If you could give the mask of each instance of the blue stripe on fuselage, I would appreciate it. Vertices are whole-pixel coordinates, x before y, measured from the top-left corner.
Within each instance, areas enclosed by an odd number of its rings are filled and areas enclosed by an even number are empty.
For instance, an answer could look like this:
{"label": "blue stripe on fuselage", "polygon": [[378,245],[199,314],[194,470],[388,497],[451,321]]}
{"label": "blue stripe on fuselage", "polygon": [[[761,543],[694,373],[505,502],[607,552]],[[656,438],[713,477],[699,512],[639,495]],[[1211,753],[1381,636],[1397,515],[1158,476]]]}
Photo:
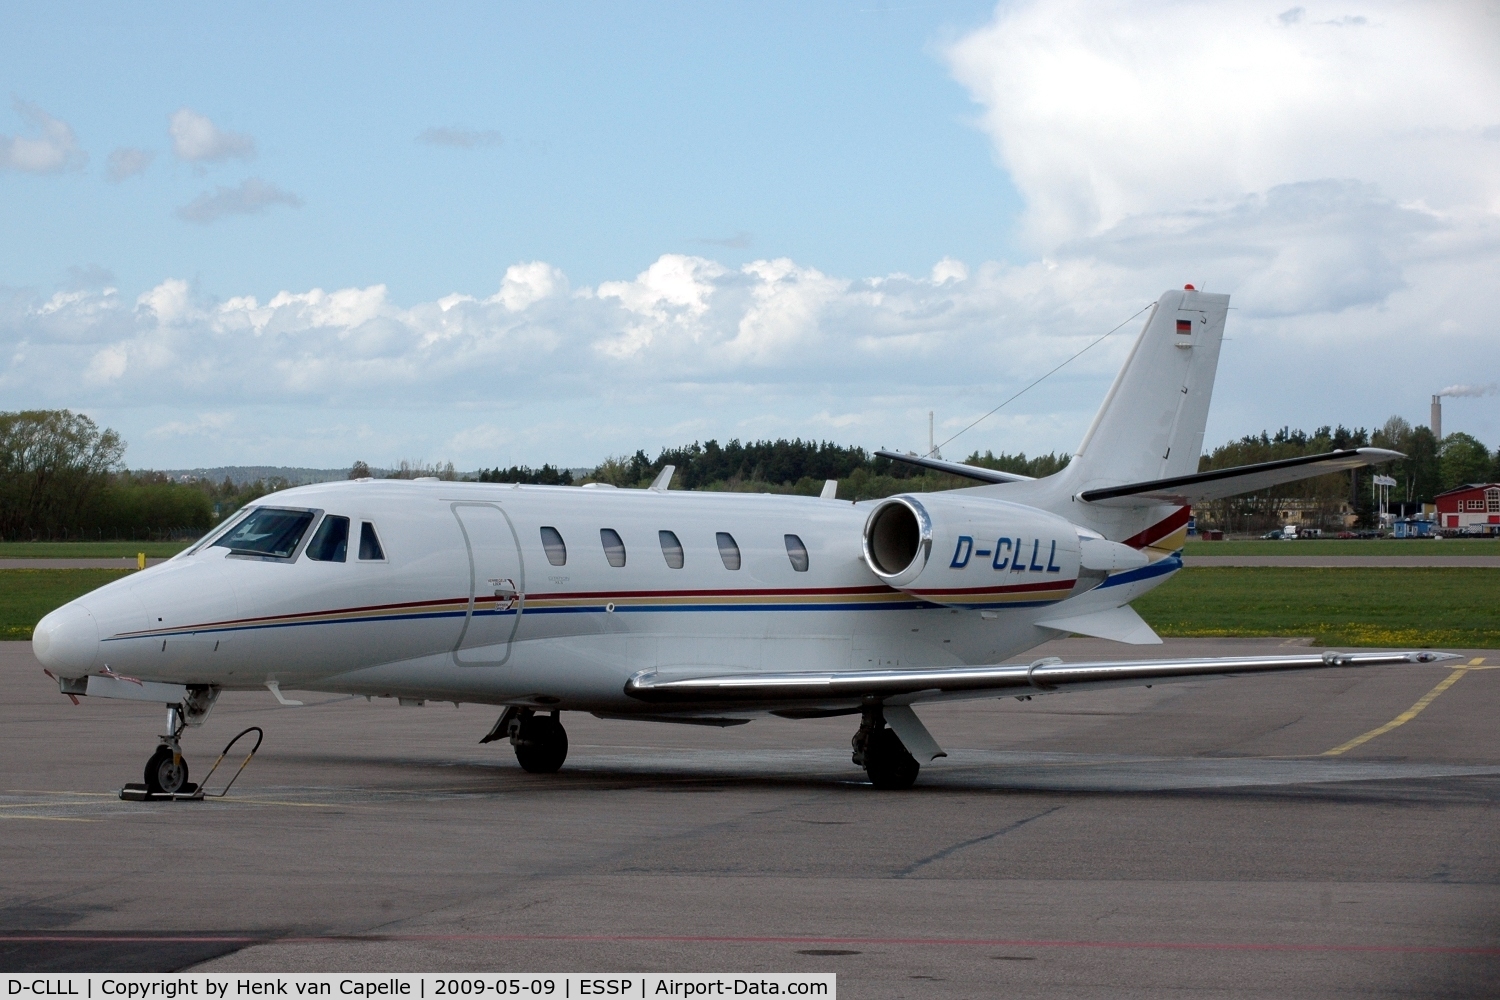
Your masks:
{"label": "blue stripe on fuselage", "polygon": [[1146,566],[1112,575],[1096,589],[1102,589],[1132,583],[1173,573],[1183,568],[1182,556],[1180,550],[1171,555]]}

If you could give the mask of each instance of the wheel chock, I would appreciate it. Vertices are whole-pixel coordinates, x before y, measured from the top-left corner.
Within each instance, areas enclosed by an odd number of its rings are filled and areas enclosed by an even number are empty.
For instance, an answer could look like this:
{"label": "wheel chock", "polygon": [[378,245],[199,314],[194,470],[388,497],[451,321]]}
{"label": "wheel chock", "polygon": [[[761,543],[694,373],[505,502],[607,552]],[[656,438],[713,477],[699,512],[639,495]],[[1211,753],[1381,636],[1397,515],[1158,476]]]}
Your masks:
{"label": "wheel chock", "polygon": [[120,799],[128,801],[160,802],[171,801],[202,801],[205,796],[201,786],[191,782],[184,785],[181,791],[170,793],[158,793],[150,791],[144,783],[128,783],[119,792]]}
{"label": "wheel chock", "polygon": [[[128,783],[120,791],[119,796],[121,800],[149,802],[184,801],[202,801],[208,798],[223,798],[257,752],[263,740],[264,732],[259,726],[251,726],[242,731],[230,740],[213,765],[201,784],[186,783],[181,790],[170,793],[152,792],[144,783]],[[252,731],[258,735],[254,745],[224,788],[217,793],[208,793],[206,789],[208,781],[236,743]]]}

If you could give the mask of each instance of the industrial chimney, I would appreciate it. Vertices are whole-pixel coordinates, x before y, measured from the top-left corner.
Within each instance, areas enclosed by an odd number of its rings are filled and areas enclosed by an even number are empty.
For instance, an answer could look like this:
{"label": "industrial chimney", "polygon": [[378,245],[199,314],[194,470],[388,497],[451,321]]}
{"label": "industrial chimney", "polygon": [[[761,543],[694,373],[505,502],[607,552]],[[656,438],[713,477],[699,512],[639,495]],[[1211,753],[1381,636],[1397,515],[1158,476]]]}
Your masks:
{"label": "industrial chimney", "polygon": [[1442,441],[1442,431],[1441,427],[1442,413],[1441,395],[1433,395],[1431,403],[1430,420],[1431,431],[1435,439]]}

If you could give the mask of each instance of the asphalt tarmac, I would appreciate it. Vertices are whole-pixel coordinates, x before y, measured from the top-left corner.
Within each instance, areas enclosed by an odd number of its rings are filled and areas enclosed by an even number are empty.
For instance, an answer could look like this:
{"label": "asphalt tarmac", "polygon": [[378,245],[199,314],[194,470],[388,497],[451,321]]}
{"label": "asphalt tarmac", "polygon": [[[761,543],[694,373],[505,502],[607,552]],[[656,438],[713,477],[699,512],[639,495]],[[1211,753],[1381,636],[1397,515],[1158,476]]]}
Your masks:
{"label": "asphalt tarmac", "polygon": [[[265,746],[224,801],[146,805],[117,799],[154,746],[161,709],[122,702],[69,703],[42,674],[26,643],[2,643],[0,659],[0,969],[8,971],[381,971],[836,971],[843,997],[1476,997],[1500,995],[1499,651],[1470,651],[1455,664],[1323,671],[918,708],[949,757],[926,766],[912,791],[876,792],[847,759],[853,720],[763,721],[727,730],[564,717],[573,748],[561,774],[526,775],[506,744],[477,745],[497,713],[490,708],[308,696],[306,708],[281,708],[268,693],[229,694],[186,740],[196,781],[229,737],[252,723],[266,728]],[[1161,648],[1070,639],[1034,651],[1070,659],[1272,651],[1277,640],[1170,640]]]}

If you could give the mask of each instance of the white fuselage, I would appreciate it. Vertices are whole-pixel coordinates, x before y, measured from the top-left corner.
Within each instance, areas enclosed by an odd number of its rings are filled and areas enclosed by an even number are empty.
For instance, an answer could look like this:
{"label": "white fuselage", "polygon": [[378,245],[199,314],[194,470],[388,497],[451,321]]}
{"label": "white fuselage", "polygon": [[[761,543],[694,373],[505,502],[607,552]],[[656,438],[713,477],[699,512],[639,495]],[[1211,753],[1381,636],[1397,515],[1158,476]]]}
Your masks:
{"label": "white fuselage", "polygon": [[[861,542],[871,504],[775,495],[428,482],[358,481],[296,488],[257,501],[258,506],[297,508],[350,518],[355,534],[366,521],[379,538],[382,559],[361,559],[353,537],[343,562],[307,558],[309,528],[292,558],[262,558],[203,543],[173,560],[100,589],[52,613],[55,669],[74,676],[101,672],[154,681],[233,688],[280,687],[421,699],[531,705],[612,713],[660,711],[625,695],[625,682],[640,670],[731,673],[941,667],[997,662],[1057,635],[1038,624],[1078,591],[1078,538],[1018,516],[1026,530],[1005,530],[1004,549],[975,559],[934,549],[932,561],[987,597],[985,606],[948,608],[886,585],[867,565]],[[1118,606],[1164,580],[1179,561],[1147,573],[1122,575],[1108,602]],[[624,565],[612,565],[603,531],[623,542]],[[544,547],[542,528],[555,529],[567,553]],[[807,552],[803,570],[794,551],[799,544]]]}

